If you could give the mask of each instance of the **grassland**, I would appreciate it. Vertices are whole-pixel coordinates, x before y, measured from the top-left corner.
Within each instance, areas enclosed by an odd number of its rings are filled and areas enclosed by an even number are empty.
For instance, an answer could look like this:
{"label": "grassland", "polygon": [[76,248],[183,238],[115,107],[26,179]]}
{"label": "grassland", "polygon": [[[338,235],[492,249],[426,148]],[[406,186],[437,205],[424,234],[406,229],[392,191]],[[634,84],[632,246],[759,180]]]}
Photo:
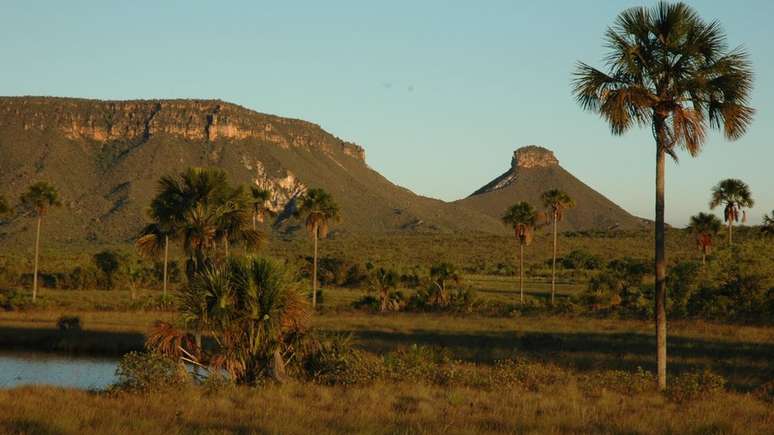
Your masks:
{"label": "grassland", "polygon": [[[0,433],[307,433],[312,426],[319,433],[767,433],[774,424],[774,406],[759,395],[774,379],[774,326],[691,320],[669,322],[670,377],[707,370],[726,378],[725,388],[680,402],[649,387],[633,392],[599,380],[614,374],[655,371],[653,321],[611,316],[559,314],[544,310],[493,316],[476,313],[408,312],[377,314],[352,308],[352,302],[368,293],[367,287],[325,287],[324,302],[312,320],[315,330],[352,334],[355,346],[374,357],[417,345],[443,349],[463,366],[488,374],[500,359],[522,358],[558,374],[528,385],[467,382],[443,384],[429,380],[378,381],[347,386],[328,386],[298,381],[254,387],[194,387],[149,393],[89,392],[54,388],[26,387],[0,391]],[[0,312],[0,346],[87,353],[118,354],[142,348],[145,334],[155,320],[174,320],[175,311],[161,308],[158,289],[141,289],[134,300],[124,286],[114,290],[41,290],[38,304],[21,311]],[[505,303],[517,301],[515,277],[485,273],[490,266],[513,257],[506,238],[483,239],[479,247],[463,237],[453,239],[418,236],[412,239],[359,240],[335,238],[324,243],[326,255],[348,255],[410,271],[436,261],[456,261],[466,272],[462,280],[481,300]],[[564,236],[560,254],[581,248],[606,260],[628,256],[648,259],[649,244],[644,236],[616,239]],[[550,288],[544,273],[548,245],[538,240],[527,285],[528,300],[546,300]],[[295,261],[305,253],[305,241],[278,242],[268,248],[273,255]],[[585,290],[587,276],[566,272],[557,286],[561,297]],[[89,259],[89,252],[48,258],[49,268],[53,270]],[[63,315],[80,317],[82,331],[58,331],[56,321]],[[677,258],[694,256],[688,237],[679,235],[673,239]]]}

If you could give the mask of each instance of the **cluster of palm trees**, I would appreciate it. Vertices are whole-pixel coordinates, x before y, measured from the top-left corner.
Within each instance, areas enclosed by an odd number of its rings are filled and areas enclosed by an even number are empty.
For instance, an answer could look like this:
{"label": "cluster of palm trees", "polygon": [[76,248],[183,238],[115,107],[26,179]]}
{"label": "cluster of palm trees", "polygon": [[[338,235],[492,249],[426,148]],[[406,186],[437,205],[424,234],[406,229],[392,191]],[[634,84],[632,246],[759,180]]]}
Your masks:
{"label": "cluster of palm trees", "polygon": [[558,189],[551,189],[541,194],[541,199],[545,212],[536,211],[529,203],[523,201],[515,204],[508,208],[502,217],[503,223],[513,229],[519,248],[519,271],[520,293],[520,303],[524,303],[524,269],[523,265],[524,247],[530,244],[534,236],[535,229],[545,224],[552,224],[553,244],[551,293],[551,304],[555,304],[557,242],[558,224],[563,218],[566,210],[575,206],[574,200],[566,193]]}
{"label": "cluster of palm trees", "polygon": [[[160,179],[158,192],[151,202],[148,213],[152,221],[142,231],[136,243],[138,250],[144,255],[154,257],[163,255],[163,294],[167,295],[167,266],[169,259],[169,246],[171,241],[179,241],[187,258],[186,271],[190,279],[213,263],[215,258],[229,258],[233,245],[240,245],[249,251],[257,249],[266,236],[256,225],[276,213],[269,206],[270,192],[255,187],[231,186],[223,170],[212,168],[190,168],[175,176],[165,176]],[[306,227],[314,242],[314,258],[312,304],[316,307],[317,291],[317,267],[318,239],[327,237],[330,224],[339,219],[339,209],[329,193],[321,189],[309,189],[299,200],[295,216],[305,218]]]}

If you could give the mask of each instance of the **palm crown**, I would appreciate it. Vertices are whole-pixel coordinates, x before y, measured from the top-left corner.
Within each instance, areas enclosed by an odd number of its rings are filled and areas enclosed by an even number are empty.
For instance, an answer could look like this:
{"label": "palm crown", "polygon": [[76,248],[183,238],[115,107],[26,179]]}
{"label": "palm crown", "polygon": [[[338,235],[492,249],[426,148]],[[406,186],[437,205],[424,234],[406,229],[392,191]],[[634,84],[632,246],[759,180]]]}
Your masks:
{"label": "palm crown", "polygon": [[250,186],[249,199],[250,205],[254,217],[258,222],[262,222],[267,215],[272,215],[275,213],[265,204],[271,199],[271,194],[268,190],[262,189],[256,186]]}
{"label": "palm crown", "polygon": [[665,152],[676,158],[675,147],[686,148],[692,156],[698,154],[705,139],[707,125],[722,130],[727,138],[736,139],[743,135],[755,111],[747,105],[752,85],[753,76],[747,53],[741,49],[728,50],[725,36],[718,22],[705,23],[690,6],[681,3],[671,4],[662,2],[652,9],[632,8],[621,13],[613,26],[606,32],[606,41],[610,51],[606,59],[607,72],[603,72],[584,63],[579,63],[575,73],[574,92],[578,101],[584,109],[600,113],[609,123],[613,134],[621,135],[634,125],[646,126],[653,123],[654,135]]}
{"label": "palm crown", "polygon": [[533,209],[531,205],[525,202],[520,202],[509,207],[501,218],[504,224],[513,228],[516,236],[521,244],[527,245],[531,243],[534,229],[537,225],[539,221],[539,214]]}
{"label": "palm crown", "polygon": [[724,210],[724,220],[727,222],[739,222],[739,220],[746,221],[746,213],[741,209],[753,207],[754,203],[750,189],[748,185],[742,181],[737,179],[726,179],[719,182],[712,190],[712,197],[709,205],[713,209],[721,205],[725,205]]}
{"label": "palm crown", "polygon": [[563,217],[563,212],[564,210],[575,206],[574,200],[566,193],[557,189],[552,189],[545,192],[541,195],[541,199],[546,209],[551,212],[551,219],[555,219],[557,221],[561,221]]}
{"label": "palm crown", "polygon": [[326,237],[328,232],[328,223],[339,219],[339,208],[329,193],[322,189],[316,188],[310,190],[301,198],[300,205],[298,212],[302,215],[306,216],[306,227],[310,234],[315,237]]}
{"label": "palm crown", "polygon": [[765,235],[774,236],[774,211],[773,209],[771,215],[764,215],[762,228],[761,229]]}
{"label": "palm crown", "polygon": [[39,216],[45,215],[50,207],[61,205],[56,188],[45,182],[38,182],[29,187],[29,189],[20,197],[20,201],[23,206]]}

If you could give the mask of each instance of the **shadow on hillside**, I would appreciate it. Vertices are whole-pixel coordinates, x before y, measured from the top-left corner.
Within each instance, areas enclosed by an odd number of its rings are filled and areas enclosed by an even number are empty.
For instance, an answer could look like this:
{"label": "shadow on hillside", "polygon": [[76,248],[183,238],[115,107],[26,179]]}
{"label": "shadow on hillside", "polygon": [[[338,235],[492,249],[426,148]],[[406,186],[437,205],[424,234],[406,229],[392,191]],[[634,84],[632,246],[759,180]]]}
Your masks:
{"label": "shadow on hillside", "polygon": [[[639,367],[655,372],[655,336],[638,333],[592,333],[492,332],[452,333],[429,330],[417,330],[411,333],[370,330],[352,330],[347,332],[351,333],[365,350],[376,353],[384,353],[402,346],[416,345],[439,346],[448,350],[458,359],[482,363],[491,363],[499,359],[522,356],[542,360],[580,371],[617,369],[632,371]],[[683,372],[709,369],[726,377],[732,389],[749,390],[774,377],[774,344],[715,341],[675,336],[669,338],[668,345],[670,371],[672,375]]]}
{"label": "shadow on hillside", "polygon": [[0,326],[0,349],[7,350],[29,350],[75,354],[118,356],[131,351],[141,351],[144,347],[145,336],[141,333],[85,330],[76,330],[64,331],[54,328],[28,328]]}

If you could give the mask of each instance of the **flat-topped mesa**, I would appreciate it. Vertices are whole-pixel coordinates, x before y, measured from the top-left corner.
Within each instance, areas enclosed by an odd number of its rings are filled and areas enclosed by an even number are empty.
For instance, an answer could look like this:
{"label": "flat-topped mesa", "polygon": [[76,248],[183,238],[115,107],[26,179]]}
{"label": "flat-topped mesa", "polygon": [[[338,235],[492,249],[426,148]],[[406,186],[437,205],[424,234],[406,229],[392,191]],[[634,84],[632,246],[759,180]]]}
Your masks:
{"label": "flat-topped mesa", "polygon": [[518,168],[535,168],[556,166],[560,163],[552,151],[540,146],[530,145],[515,150],[512,161],[512,169],[516,170]]}
{"label": "flat-topped mesa", "polygon": [[100,142],[119,140],[147,140],[154,135],[165,134],[193,141],[242,140],[256,140],[275,144],[285,149],[297,147],[321,150],[328,153],[338,150],[360,161],[365,161],[365,153],[362,147],[342,140],[322,130],[318,125],[300,120],[259,113],[238,105],[218,100],[140,100],[112,101],[43,97],[0,97],[0,127],[5,123],[13,124],[27,131],[57,130],[64,136],[73,140],[85,139]]}

